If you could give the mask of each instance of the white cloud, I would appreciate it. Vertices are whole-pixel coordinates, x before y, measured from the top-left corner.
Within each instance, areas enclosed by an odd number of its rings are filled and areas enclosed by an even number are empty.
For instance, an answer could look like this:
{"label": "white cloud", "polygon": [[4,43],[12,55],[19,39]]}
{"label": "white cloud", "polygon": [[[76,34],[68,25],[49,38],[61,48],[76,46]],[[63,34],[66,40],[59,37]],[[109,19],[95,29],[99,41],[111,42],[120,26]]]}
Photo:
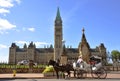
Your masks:
{"label": "white cloud", "polygon": [[24,43],[28,44],[28,42],[24,41],[15,41],[15,43],[22,44],[26,44]]}
{"label": "white cloud", "polygon": [[0,44],[0,49],[8,48],[6,47],[8,46],[1,44]]}
{"label": "white cloud", "polygon": [[13,7],[14,7],[15,3],[20,4],[21,1],[19,0],[0,0],[0,14],[6,15],[5,14],[5,13],[9,13],[10,12],[10,8]]}
{"label": "white cloud", "polygon": [[21,0],[0,0],[0,7],[9,8],[13,7],[15,3],[14,2],[16,2],[18,4],[22,3],[21,2]]}
{"label": "white cloud", "polygon": [[30,28],[29,28],[25,27],[27,28],[23,27],[22,29],[18,29],[16,28],[12,30],[15,30],[17,32],[21,32],[22,31],[26,32],[27,31],[34,32],[35,30],[36,29],[32,27]]}
{"label": "white cloud", "polygon": [[4,7],[9,8],[14,6],[13,2],[12,4],[13,0],[0,0],[0,7]]}
{"label": "white cloud", "polygon": [[0,14],[9,13],[11,12],[7,9],[3,8],[0,9]]}
{"label": "white cloud", "polygon": [[16,25],[11,24],[8,20],[4,19],[1,19],[0,17],[0,31],[3,30],[7,30],[12,29],[16,27]]}
{"label": "white cloud", "polygon": [[23,31],[29,31],[34,32],[35,30],[36,29],[32,27],[28,28],[23,27],[22,30]]}
{"label": "white cloud", "polygon": [[38,47],[42,45],[48,45],[48,43],[44,42],[35,42],[36,47]]}
{"label": "white cloud", "polygon": [[[10,13],[10,9],[12,6],[13,8],[16,3],[19,4],[21,3],[21,0],[0,0],[0,15],[6,16],[7,13]],[[17,26],[12,24],[6,19],[4,19],[0,18],[0,34],[2,34],[6,33],[6,30],[10,30],[16,27]]]}
{"label": "white cloud", "polygon": [[34,32],[35,30],[36,29],[32,27],[27,29],[30,30],[28,31]]}
{"label": "white cloud", "polygon": [[0,17],[0,34],[5,34],[6,33],[7,34],[8,33],[7,30],[10,30],[16,27],[16,25],[11,24],[8,20],[4,19],[1,19]]}
{"label": "white cloud", "polygon": [[[42,42],[32,42],[37,46],[35,47],[39,47],[44,45],[48,45],[50,43]],[[28,46],[30,43],[31,42],[23,41],[15,41],[15,43],[22,45],[24,45],[26,43]]]}

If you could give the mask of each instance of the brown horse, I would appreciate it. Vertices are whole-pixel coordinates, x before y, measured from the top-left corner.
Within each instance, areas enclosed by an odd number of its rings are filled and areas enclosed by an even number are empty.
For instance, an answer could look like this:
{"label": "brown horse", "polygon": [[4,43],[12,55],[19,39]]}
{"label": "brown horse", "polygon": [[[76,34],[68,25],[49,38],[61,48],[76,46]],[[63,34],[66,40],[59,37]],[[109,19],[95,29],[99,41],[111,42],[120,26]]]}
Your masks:
{"label": "brown horse", "polygon": [[[57,64],[57,62],[53,60],[49,60],[48,65],[52,65],[53,66],[57,76],[57,79],[59,79],[59,74],[60,70],[62,73],[67,72],[68,76],[69,78],[70,76],[70,71],[73,71],[74,70],[72,65],[70,64],[62,65],[60,66],[58,62]],[[64,77],[65,79],[65,74]]]}

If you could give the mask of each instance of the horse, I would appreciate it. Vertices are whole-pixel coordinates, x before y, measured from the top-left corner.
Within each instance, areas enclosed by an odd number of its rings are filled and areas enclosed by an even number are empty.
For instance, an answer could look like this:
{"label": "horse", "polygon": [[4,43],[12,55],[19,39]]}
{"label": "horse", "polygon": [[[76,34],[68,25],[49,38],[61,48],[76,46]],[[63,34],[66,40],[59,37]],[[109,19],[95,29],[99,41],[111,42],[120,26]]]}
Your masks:
{"label": "horse", "polygon": [[[59,79],[59,74],[60,70],[62,73],[67,72],[68,75],[66,75],[70,77],[70,70],[71,72],[73,70],[73,66],[70,64],[63,65],[59,65],[59,63],[57,63],[57,62],[53,60],[49,60],[48,65],[52,65],[53,66],[57,76],[57,79]],[[63,74],[64,79],[65,77],[65,75]]]}

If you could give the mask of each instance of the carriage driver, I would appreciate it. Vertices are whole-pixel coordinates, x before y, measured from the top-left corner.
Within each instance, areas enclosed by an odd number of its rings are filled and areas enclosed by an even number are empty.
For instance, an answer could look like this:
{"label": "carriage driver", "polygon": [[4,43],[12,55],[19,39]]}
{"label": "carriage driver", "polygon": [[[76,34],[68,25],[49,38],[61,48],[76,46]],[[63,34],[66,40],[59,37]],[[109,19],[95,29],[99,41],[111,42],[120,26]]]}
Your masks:
{"label": "carriage driver", "polygon": [[78,57],[77,64],[76,66],[79,67],[81,62],[83,62],[82,55],[81,55]]}

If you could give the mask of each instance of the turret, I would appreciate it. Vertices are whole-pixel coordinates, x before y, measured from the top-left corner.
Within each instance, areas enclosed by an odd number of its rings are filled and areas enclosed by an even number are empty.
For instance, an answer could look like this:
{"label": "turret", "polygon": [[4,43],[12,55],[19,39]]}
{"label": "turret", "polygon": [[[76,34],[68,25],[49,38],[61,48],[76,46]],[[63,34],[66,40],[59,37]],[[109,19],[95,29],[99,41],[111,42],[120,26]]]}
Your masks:
{"label": "turret", "polygon": [[102,62],[104,66],[107,62],[107,60],[106,49],[103,43],[101,43],[99,47],[100,56],[102,57]]}
{"label": "turret", "polygon": [[32,43],[34,42],[31,42],[28,47],[27,53],[28,51],[27,56],[27,60],[33,60],[34,62],[35,58],[35,44]]}
{"label": "turret", "polygon": [[26,42],[23,47],[24,49],[28,49],[27,48]]}
{"label": "turret", "polygon": [[16,64],[16,50],[18,46],[14,43],[12,43],[10,48],[9,49],[9,64]]}

